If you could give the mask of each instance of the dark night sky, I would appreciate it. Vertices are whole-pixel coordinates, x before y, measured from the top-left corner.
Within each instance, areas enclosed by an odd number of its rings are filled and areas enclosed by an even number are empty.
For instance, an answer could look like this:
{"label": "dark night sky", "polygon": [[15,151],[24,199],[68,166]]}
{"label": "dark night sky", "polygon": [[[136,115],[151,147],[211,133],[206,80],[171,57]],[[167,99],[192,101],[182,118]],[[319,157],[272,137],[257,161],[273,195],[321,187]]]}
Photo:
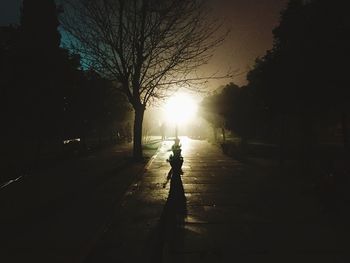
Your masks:
{"label": "dark night sky", "polygon": [[[253,65],[255,58],[264,54],[266,50],[270,48],[272,44],[272,35],[271,31],[278,22],[280,12],[285,6],[288,0],[208,0],[216,15],[225,19],[225,24],[231,29],[231,33],[226,40],[225,44],[217,50],[214,57],[206,70],[219,71],[224,72],[229,66],[233,69],[238,69],[242,72],[247,71],[248,67]],[[19,15],[19,8],[21,0],[0,0],[0,24],[18,23]],[[212,88],[216,88],[218,85],[227,83],[230,80],[212,81],[211,84]],[[239,84],[245,83],[245,75],[243,74],[233,80]]]}

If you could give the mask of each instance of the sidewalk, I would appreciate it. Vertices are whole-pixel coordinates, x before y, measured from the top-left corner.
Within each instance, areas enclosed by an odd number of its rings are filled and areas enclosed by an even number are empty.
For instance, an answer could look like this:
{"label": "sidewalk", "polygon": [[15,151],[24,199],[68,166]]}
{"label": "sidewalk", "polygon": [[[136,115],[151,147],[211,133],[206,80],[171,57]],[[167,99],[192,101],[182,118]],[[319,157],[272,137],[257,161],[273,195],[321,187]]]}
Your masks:
{"label": "sidewalk", "polygon": [[121,206],[115,208],[114,219],[101,240],[85,262],[250,262],[349,262],[349,225],[345,222],[340,222],[335,226],[321,210],[318,201],[305,185],[291,176],[273,173],[268,169],[260,169],[251,165],[245,166],[241,163],[223,155],[220,149],[204,141],[198,141],[182,138],[184,162],[182,178],[173,177],[172,181],[166,182],[170,166],[166,162],[172,142],[166,141],[141,178],[127,193]]}
{"label": "sidewalk", "polygon": [[[1,228],[0,243],[0,262],[8,263],[12,262],[65,263],[82,262],[103,231],[111,216],[112,210],[120,200],[130,184],[134,180],[136,175],[142,173],[145,163],[131,164],[132,144],[113,146],[78,159],[67,161],[31,177],[27,177],[4,188],[0,193],[0,224]],[[148,150],[147,155],[156,150]]]}

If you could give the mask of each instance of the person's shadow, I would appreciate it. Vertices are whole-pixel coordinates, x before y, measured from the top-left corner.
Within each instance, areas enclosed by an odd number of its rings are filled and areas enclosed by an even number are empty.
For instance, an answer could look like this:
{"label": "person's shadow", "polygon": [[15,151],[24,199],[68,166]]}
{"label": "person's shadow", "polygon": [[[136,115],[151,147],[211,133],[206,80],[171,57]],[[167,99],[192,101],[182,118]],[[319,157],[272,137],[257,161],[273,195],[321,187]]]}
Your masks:
{"label": "person's shadow", "polygon": [[[161,262],[165,261],[169,263],[172,259],[176,262],[181,262],[181,256],[184,244],[184,236],[185,232],[184,225],[187,214],[187,202],[181,178],[182,171],[175,171],[171,169],[168,174],[167,183],[170,179],[170,187],[169,194],[160,219],[158,237],[158,244],[152,256],[152,262]],[[165,188],[166,182],[164,186]]]}

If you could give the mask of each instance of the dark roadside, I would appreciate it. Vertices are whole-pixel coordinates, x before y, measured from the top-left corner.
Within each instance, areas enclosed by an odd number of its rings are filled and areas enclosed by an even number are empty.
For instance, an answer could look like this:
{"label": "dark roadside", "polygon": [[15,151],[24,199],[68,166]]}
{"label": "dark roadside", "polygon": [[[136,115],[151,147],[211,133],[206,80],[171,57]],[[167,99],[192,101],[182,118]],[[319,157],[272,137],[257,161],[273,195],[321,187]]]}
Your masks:
{"label": "dark roadside", "polygon": [[131,144],[116,145],[75,159],[67,160],[30,176],[25,177],[1,189],[0,193],[1,217],[0,221],[2,230],[0,241],[2,249],[2,262],[19,262],[35,260],[35,262],[79,262],[107,223],[111,209],[121,198],[129,186],[144,167],[148,160],[156,151],[159,144],[159,140],[152,140],[145,146],[145,161],[140,163],[134,163],[131,158]]}
{"label": "dark roadside", "polygon": [[[300,151],[295,147],[297,146],[285,148],[282,153],[279,145],[260,142],[252,142],[242,145],[236,142],[229,141],[221,145],[223,152],[227,155],[247,163],[269,166],[279,171],[283,170],[298,180],[301,180],[310,185],[317,194],[324,209],[333,209],[341,203],[345,204],[346,202],[350,203],[350,195],[348,190],[350,186],[350,155],[341,144],[320,144],[314,147],[309,153],[305,161],[300,158]],[[332,205],[330,200],[334,199],[332,202],[337,203]]]}
{"label": "dark roadside", "polygon": [[266,171],[270,174],[271,184],[281,188],[285,187],[295,192],[302,196],[308,196],[315,200],[319,211],[337,231],[339,235],[350,232],[349,222],[350,216],[350,156],[342,144],[322,144],[315,146],[308,156],[307,160],[303,162],[299,158],[297,148],[288,148],[284,150],[284,157],[282,161],[281,154],[281,148],[277,145],[258,142],[249,143],[243,147],[236,143],[228,142],[220,146],[226,155],[240,160],[249,167],[254,167]]}

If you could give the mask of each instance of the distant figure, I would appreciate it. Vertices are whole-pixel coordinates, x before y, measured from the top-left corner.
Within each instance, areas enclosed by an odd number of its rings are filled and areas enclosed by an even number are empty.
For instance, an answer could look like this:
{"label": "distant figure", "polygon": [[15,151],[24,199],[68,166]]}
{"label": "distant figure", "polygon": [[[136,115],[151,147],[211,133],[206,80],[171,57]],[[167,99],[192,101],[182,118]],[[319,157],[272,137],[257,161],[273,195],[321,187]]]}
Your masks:
{"label": "distant figure", "polygon": [[160,127],[161,132],[161,136],[162,138],[160,139],[165,140],[166,138],[165,134],[166,126],[165,128],[165,123],[163,122]]}

